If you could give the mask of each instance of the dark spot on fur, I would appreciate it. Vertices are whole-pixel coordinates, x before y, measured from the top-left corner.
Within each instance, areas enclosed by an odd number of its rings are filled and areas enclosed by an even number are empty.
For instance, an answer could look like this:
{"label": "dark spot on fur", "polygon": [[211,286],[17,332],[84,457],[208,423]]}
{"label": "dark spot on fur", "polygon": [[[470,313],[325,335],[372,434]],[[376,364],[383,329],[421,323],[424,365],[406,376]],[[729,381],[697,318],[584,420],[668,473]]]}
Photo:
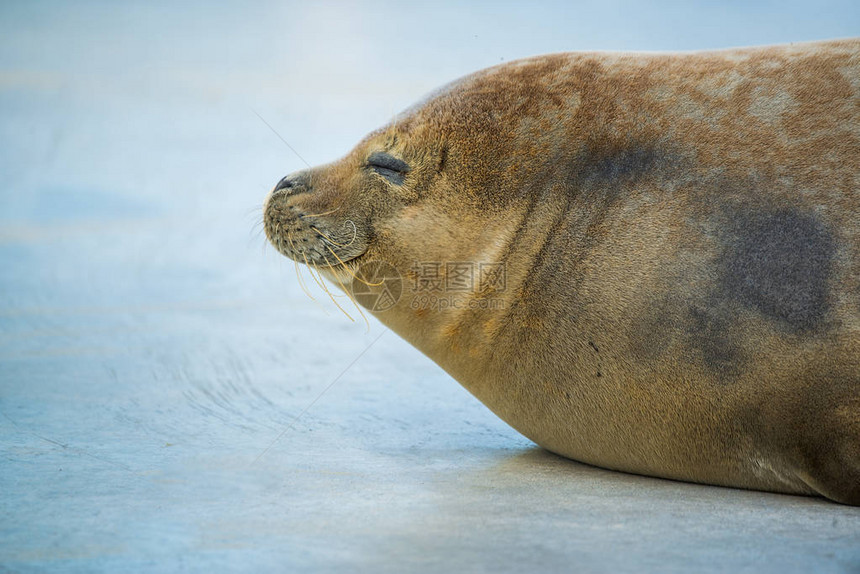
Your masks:
{"label": "dark spot on fur", "polygon": [[[602,363],[598,355],[597,362],[596,377],[602,377]],[[599,355],[599,350],[595,343],[591,340],[589,340],[588,343],[591,348]]]}
{"label": "dark spot on fur", "polygon": [[796,333],[812,332],[821,325],[828,311],[828,283],[835,249],[834,240],[823,225],[811,215],[787,210],[771,213],[744,214],[734,221],[734,236],[729,240],[723,260],[722,287],[730,297],[774,320]]}
{"label": "dark spot on fur", "polygon": [[[653,145],[634,142],[618,142],[601,141],[587,145],[577,153],[577,160],[564,162],[560,157],[547,157],[547,177],[536,180],[535,185],[550,190],[555,186],[551,184],[559,178],[565,181],[565,200],[568,204],[560,209],[543,246],[533,262],[535,268],[550,263],[548,256],[560,266],[562,260],[553,255],[558,252],[577,253],[580,260],[586,259],[590,251],[605,241],[610,226],[606,224],[607,219],[611,219],[616,211],[623,208],[624,200],[636,189],[636,185],[642,178],[654,176],[670,177],[671,171],[668,167],[677,163],[670,154],[666,154]],[[555,170],[563,170],[563,174],[553,175]]]}
{"label": "dark spot on fur", "polygon": [[662,356],[672,339],[672,335],[675,331],[675,305],[670,305],[670,297],[654,303],[645,310],[633,325],[629,333],[629,339],[631,343],[631,350],[637,360],[652,361]]}
{"label": "dark spot on fur", "polygon": [[654,364],[662,364],[666,360],[680,360],[693,364],[702,365],[714,374],[719,381],[729,383],[741,373],[746,361],[744,350],[741,344],[742,337],[734,320],[736,314],[744,310],[719,295],[712,295],[702,298],[695,295],[690,286],[676,279],[671,288],[677,290],[655,301],[641,313],[640,318],[631,328],[629,342],[631,351],[638,361]]}
{"label": "dark spot on fur", "polygon": [[629,348],[639,360],[656,364],[670,353],[680,360],[705,366],[720,382],[728,383],[741,375],[757,352],[755,341],[762,328],[793,335],[821,332],[828,322],[829,288],[837,246],[827,227],[814,213],[766,205],[764,200],[738,185],[727,189],[722,186],[701,205],[699,212],[689,220],[690,235],[704,240],[688,261],[666,269],[666,278],[652,300],[638,309],[629,333]]}
{"label": "dark spot on fur", "polygon": [[632,143],[620,147],[601,150],[589,149],[582,155],[582,162],[579,168],[578,179],[591,183],[606,183],[615,184],[632,181],[673,164],[666,154],[662,152],[652,145]]}
{"label": "dark spot on fur", "polygon": [[706,366],[717,374],[727,377],[735,377],[738,373],[743,359],[740,347],[734,340],[731,335],[732,322],[729,315],[718,305],[705,307],[693,306],[689,308],[686,324],[687,330],[687,336],[691,344],[691,348],[697,352]]}
{"label": "dark spot on fur", "polygon": [[437,170],[438,173],[442,173],[445,169],[447,162],[449,149],[447,144],[444,144],[441,149],[439,162]]}

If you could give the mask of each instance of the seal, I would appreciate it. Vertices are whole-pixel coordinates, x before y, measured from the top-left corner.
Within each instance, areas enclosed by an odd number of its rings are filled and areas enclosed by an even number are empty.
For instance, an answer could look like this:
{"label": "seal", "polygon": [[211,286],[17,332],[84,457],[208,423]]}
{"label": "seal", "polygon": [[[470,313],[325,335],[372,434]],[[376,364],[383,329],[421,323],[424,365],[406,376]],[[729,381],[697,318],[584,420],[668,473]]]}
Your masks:
{"label": "seal", "polygon": [[[340,161],[288,175],[276,185],[264,204],[265,234],[278,250],[351,293],[385,292],[393,275],[403,279],[399,298],[370,310],[377,318],[440,365],[501,418],[540,446],[569,458],[610,469],[686,481],[779,492],[820,495],[842,503],[860,505],[860,39],[680,54],[562,53],[516,61],[474,73],[441,89],[368,136]],[[368,262],[398,270],[378,280],[362,271]]]}

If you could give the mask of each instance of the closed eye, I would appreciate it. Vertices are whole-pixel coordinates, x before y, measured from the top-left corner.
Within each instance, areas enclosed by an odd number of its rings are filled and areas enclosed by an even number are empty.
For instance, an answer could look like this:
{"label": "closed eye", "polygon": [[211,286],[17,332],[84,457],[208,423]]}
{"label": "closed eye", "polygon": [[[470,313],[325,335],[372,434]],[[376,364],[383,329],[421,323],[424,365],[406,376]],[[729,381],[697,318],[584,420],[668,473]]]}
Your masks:
{"label": "closed eye", "polygon": [[366,167],[370,169],[397,185],[402,185],[405,176],[410,170],[409,165],[404,161],[384,152],[374,152],[368,157]]}

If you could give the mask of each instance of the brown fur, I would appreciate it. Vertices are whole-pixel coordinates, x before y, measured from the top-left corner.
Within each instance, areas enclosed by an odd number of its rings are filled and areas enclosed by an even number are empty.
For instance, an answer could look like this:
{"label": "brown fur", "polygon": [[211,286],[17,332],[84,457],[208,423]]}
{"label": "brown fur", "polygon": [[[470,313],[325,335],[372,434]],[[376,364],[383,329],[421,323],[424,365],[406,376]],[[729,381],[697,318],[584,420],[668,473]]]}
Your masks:
{"label": "brown fur", "polygon": [[[334,253],[353,270],[363,261],[383,259],[396,266],[408,280],[415,262],[504,262],[508,276],[505,291],[455,294],[463,303],[492,296],[504,303],[503,309],[412,309],[409,296],[377,317],[437,362],[503,419],[543,447],[574,459],[613,469],[683,480],[792,493],[816,493],[844,503],[860,505],[860,40],[676,55],[580,53],[541,56],[484,70],[453,83],[370,136],[341,161],[297,174],[267,200],[265,219],[268,237],[288,256],[315,266],[336,281],[353,280],[334,260]],[[400,186],[366,167],[369,155],[382,150],[410,165]]]}

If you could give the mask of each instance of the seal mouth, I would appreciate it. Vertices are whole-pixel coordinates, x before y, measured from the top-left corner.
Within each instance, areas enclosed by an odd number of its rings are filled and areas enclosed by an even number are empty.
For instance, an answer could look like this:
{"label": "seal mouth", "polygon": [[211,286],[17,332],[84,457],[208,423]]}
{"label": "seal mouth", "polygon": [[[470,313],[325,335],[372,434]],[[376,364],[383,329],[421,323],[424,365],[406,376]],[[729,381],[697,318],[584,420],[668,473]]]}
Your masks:
{"label": "seal mouth", "polygon": [[267,199],[264,208],[263,222],[267,240],[284,256],[317,269],[334,271],[339,267],[354,265],[367,252],[367,240],[360,226],[350,218],[336,219],[340,207],[320,212],[307,212],[300,207],[290,194],[284,193],[283,189],[276,189]]}

